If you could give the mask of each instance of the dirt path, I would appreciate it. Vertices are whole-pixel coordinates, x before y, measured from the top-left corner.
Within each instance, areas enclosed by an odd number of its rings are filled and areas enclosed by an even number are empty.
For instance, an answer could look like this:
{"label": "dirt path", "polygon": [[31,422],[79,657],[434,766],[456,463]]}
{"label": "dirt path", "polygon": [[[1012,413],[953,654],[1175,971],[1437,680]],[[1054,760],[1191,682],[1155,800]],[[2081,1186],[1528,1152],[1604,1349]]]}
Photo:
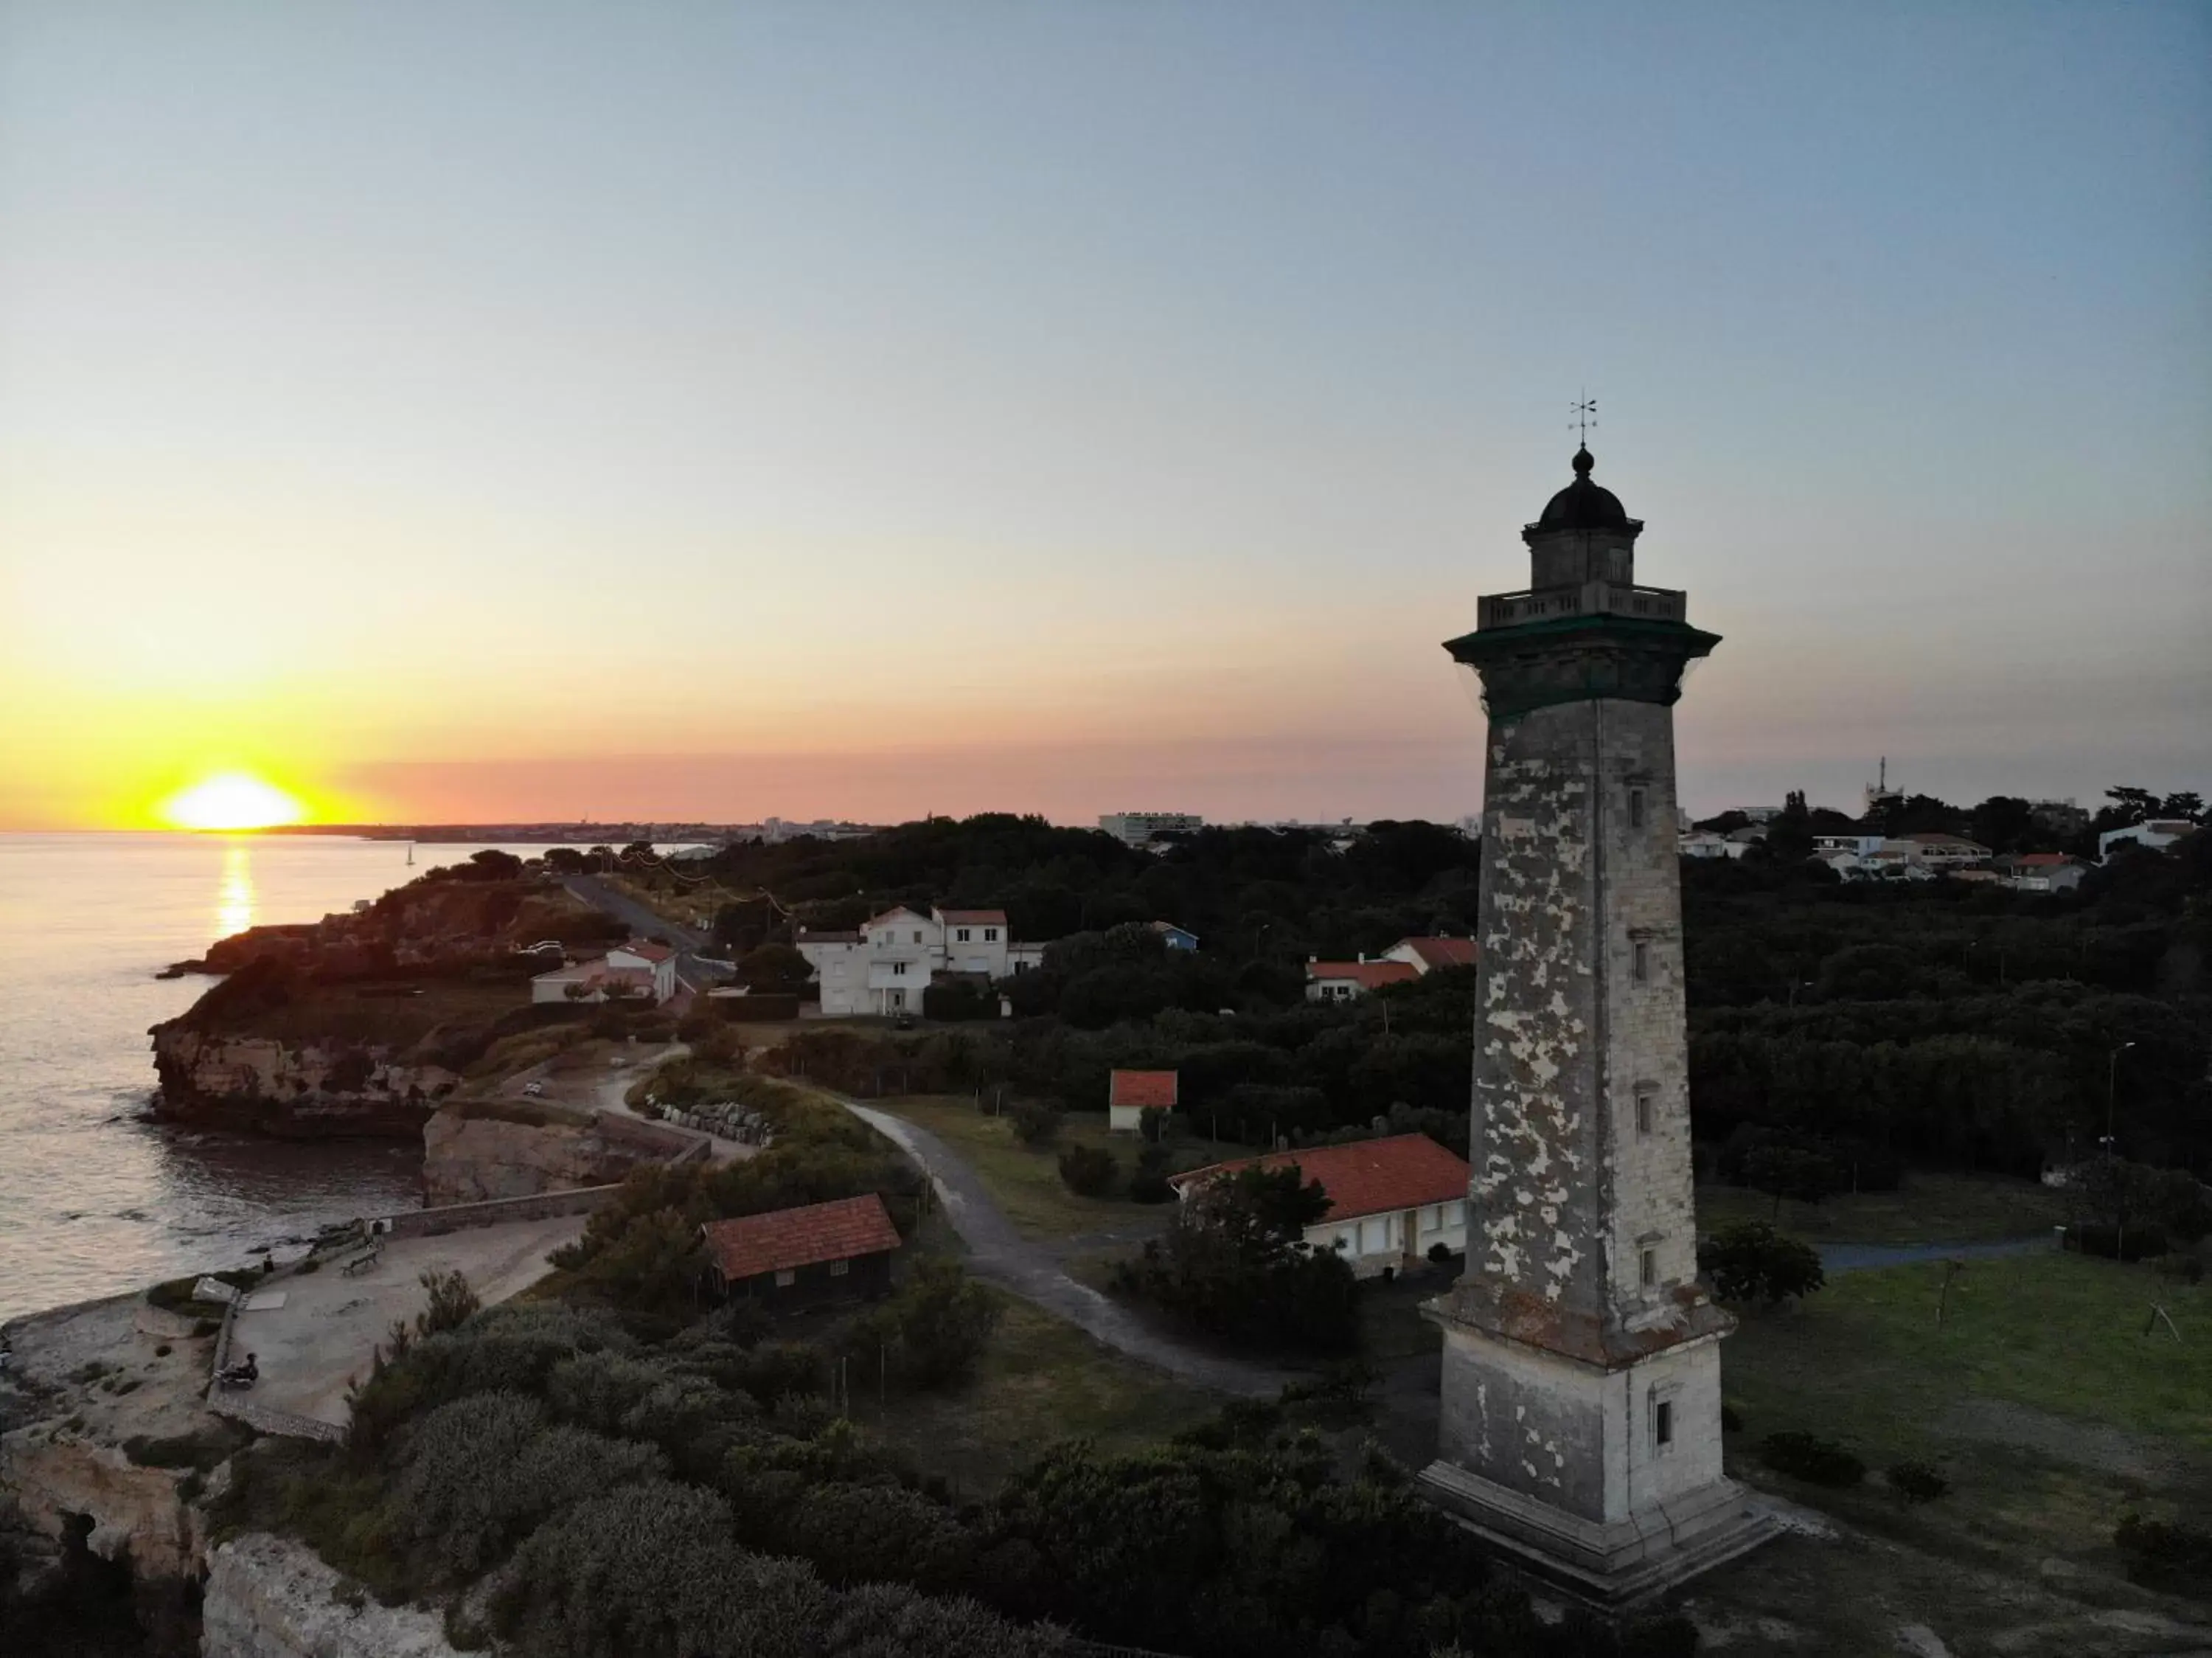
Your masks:
{"label": "dirt path", "polygon": [[1127,1355],[1199,1386],[1232,1394],[1270,1399],[1296,1378],[1291,1372],[1196,1348],[1145,1325],[1127,1309],[1063,1271],[1055,1247],[1024,1237],[999,1208],[980,1176],[937,1136],[902,1119],[822,1090],[899,1147],[926,1173],[947,1217],[970,1252],[970,1269]]}

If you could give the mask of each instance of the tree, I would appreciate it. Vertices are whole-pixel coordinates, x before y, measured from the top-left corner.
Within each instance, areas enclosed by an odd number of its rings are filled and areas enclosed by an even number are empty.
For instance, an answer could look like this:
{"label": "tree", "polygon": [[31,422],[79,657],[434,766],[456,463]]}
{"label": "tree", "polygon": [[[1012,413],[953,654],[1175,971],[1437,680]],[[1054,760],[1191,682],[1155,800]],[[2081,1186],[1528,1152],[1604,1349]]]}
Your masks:
{"label": "tree", "polygon": [[1993,795],[1973,808],[1968,816],[1967,837],[2000,854],[2028,850],[2029,843],[2039,836],[2030,802],[2021,797]]}
{"label": "tree", "polygon": [[1815,1205],[1845,1188],[1844,1172],[1827,1153],[1802,1146],[1772,1143],[1759,1147],[1744,1155],[1742,1166],[1746,1184],[1775,1198],[1775,1216],[1778,1217],[1781,1203],[1785,1198]]}
{"label": "tree", "polygon": [[1008,1114],[1017,1137],[1025,1145],[1040,1149],[1055,1138],[1060,1126],[1060,1114],[1054,1102],[1032,1099],[1024,1099],[1017,1101]]}
{"label": "tree", "polygon": [[735,969],[737,980],[750,991],[765,994],[796,994],[811,980],[814,967],[795,947],[781,943],[768,943],[753,949],[739,960]]}
{"label": "tree", "polygon": [[1818,1290],[1824,1286],[1825,1275],[1817,1251],[1802,1241],[1781,1234],[1767,1222],[1752,1221],[1722,1228],[1700,1243],[1698,1253],[1698,1270],[1711,1279],[1716,1295],[1723,1300],[1772,1305]]}
{"label": "tree", "polygon": [[1128,1195],[1133,1202],[1156,1204],[1171,1200],[1175,1194],[1167,1177],[1168,1155],[1165,1148],[1155,1143],[1143,1146],[1139,1150],[1135,1168],[1129,1183]]}
{"label": "tree", "polygon": [[1793,867],[1813,856],[1814,844],[1804,791],[1793,789],[1786,795],[1784,808],[1769,824],[1766,838],[1756,850],[1764,862]]}

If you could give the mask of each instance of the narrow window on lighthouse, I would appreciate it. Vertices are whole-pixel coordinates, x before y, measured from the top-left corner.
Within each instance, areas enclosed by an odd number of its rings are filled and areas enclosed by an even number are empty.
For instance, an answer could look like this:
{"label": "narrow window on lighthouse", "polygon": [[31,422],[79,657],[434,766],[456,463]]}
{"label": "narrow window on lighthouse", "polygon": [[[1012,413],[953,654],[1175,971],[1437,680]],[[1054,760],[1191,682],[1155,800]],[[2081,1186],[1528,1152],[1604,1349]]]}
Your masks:
{"label": "narrow window on lighthouse", "polygon": [[1647,942],[1639,940],[1634,942],[1632,951],[1632,972],[1635,981],[1643,982],[1649,979],[1649,953]]}
{"label": "narrow window on lighthouse", "polygon": [[1645,791],[1640,789],[1632,789],[1629,793],[1629,821],[1631,828],[1642,829],[1645,823]]}
{"label": "narrow window on lighthouse", "polygon": [[1654,1118],[1654,1091],[1647,1085],[1637,1088],[1634,1097],[1634,1107],[1636,1131],[1639,1136],[1648,1136],[1653,1131]]}
{"label": "narrow window on lighthouse", "polygon": [[1660,1399],[1654,1401],[1652,1414],[1652,1429],[1655,1449],[1662,1452],[1668,1450],[1672,1445],[1672,1400]]}
{"label": "narrow window on lighthouse", "polygon": [[1658,1282],[1658,1265],[1656,1249],[1646,1248],[1640,1251],[1639,1264],[1641,1286],[1647,1289],[1656,1287]]}

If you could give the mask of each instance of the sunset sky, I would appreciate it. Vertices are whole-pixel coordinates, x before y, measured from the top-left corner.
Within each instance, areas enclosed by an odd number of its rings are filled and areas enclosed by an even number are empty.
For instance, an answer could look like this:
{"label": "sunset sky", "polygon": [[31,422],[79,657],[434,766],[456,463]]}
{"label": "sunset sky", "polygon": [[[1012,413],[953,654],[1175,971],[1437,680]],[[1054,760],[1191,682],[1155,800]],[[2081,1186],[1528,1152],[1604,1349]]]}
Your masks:
{"label": "sunset sky", "polygon": [[1475,594],[1526,585],[1520,527],[1568,478],[1570,400],[1598,398],[1597,476],[1645,521],[1639,578],[1690,589],[1692,619],[1726,637],[1680,708],[1684,799],[1703,811],[1808,789],[1845,805],[1887,753],[1893,783],[1958,799],[2212,783],[2212,8],[2190,3],[1741,5],[976,3],[0,3],[0,827],[131,826],[212,772],[263,777],[337,819],[903,817],[1003,808],[1075,820],[1125,807],[1242,816],[1458,815],[1479,806],[1480,719],[1437,642],[1474,626]]}

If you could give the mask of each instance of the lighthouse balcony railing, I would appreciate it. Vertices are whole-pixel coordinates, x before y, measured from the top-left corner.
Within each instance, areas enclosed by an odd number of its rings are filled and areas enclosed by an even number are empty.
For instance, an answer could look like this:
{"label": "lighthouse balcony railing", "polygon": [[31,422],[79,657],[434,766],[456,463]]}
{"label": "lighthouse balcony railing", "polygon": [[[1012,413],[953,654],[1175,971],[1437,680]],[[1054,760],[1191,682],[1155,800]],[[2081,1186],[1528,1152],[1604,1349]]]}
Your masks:
{"label": "lighthouse balcony railing", "polygon": [[1478,627],[1486,630],[1577,615],[1620,615],[1655,620],[1681,622],[1686,619],[1686,594],[1684,591],[1604,582],[1482,596],[1479,600]]}

